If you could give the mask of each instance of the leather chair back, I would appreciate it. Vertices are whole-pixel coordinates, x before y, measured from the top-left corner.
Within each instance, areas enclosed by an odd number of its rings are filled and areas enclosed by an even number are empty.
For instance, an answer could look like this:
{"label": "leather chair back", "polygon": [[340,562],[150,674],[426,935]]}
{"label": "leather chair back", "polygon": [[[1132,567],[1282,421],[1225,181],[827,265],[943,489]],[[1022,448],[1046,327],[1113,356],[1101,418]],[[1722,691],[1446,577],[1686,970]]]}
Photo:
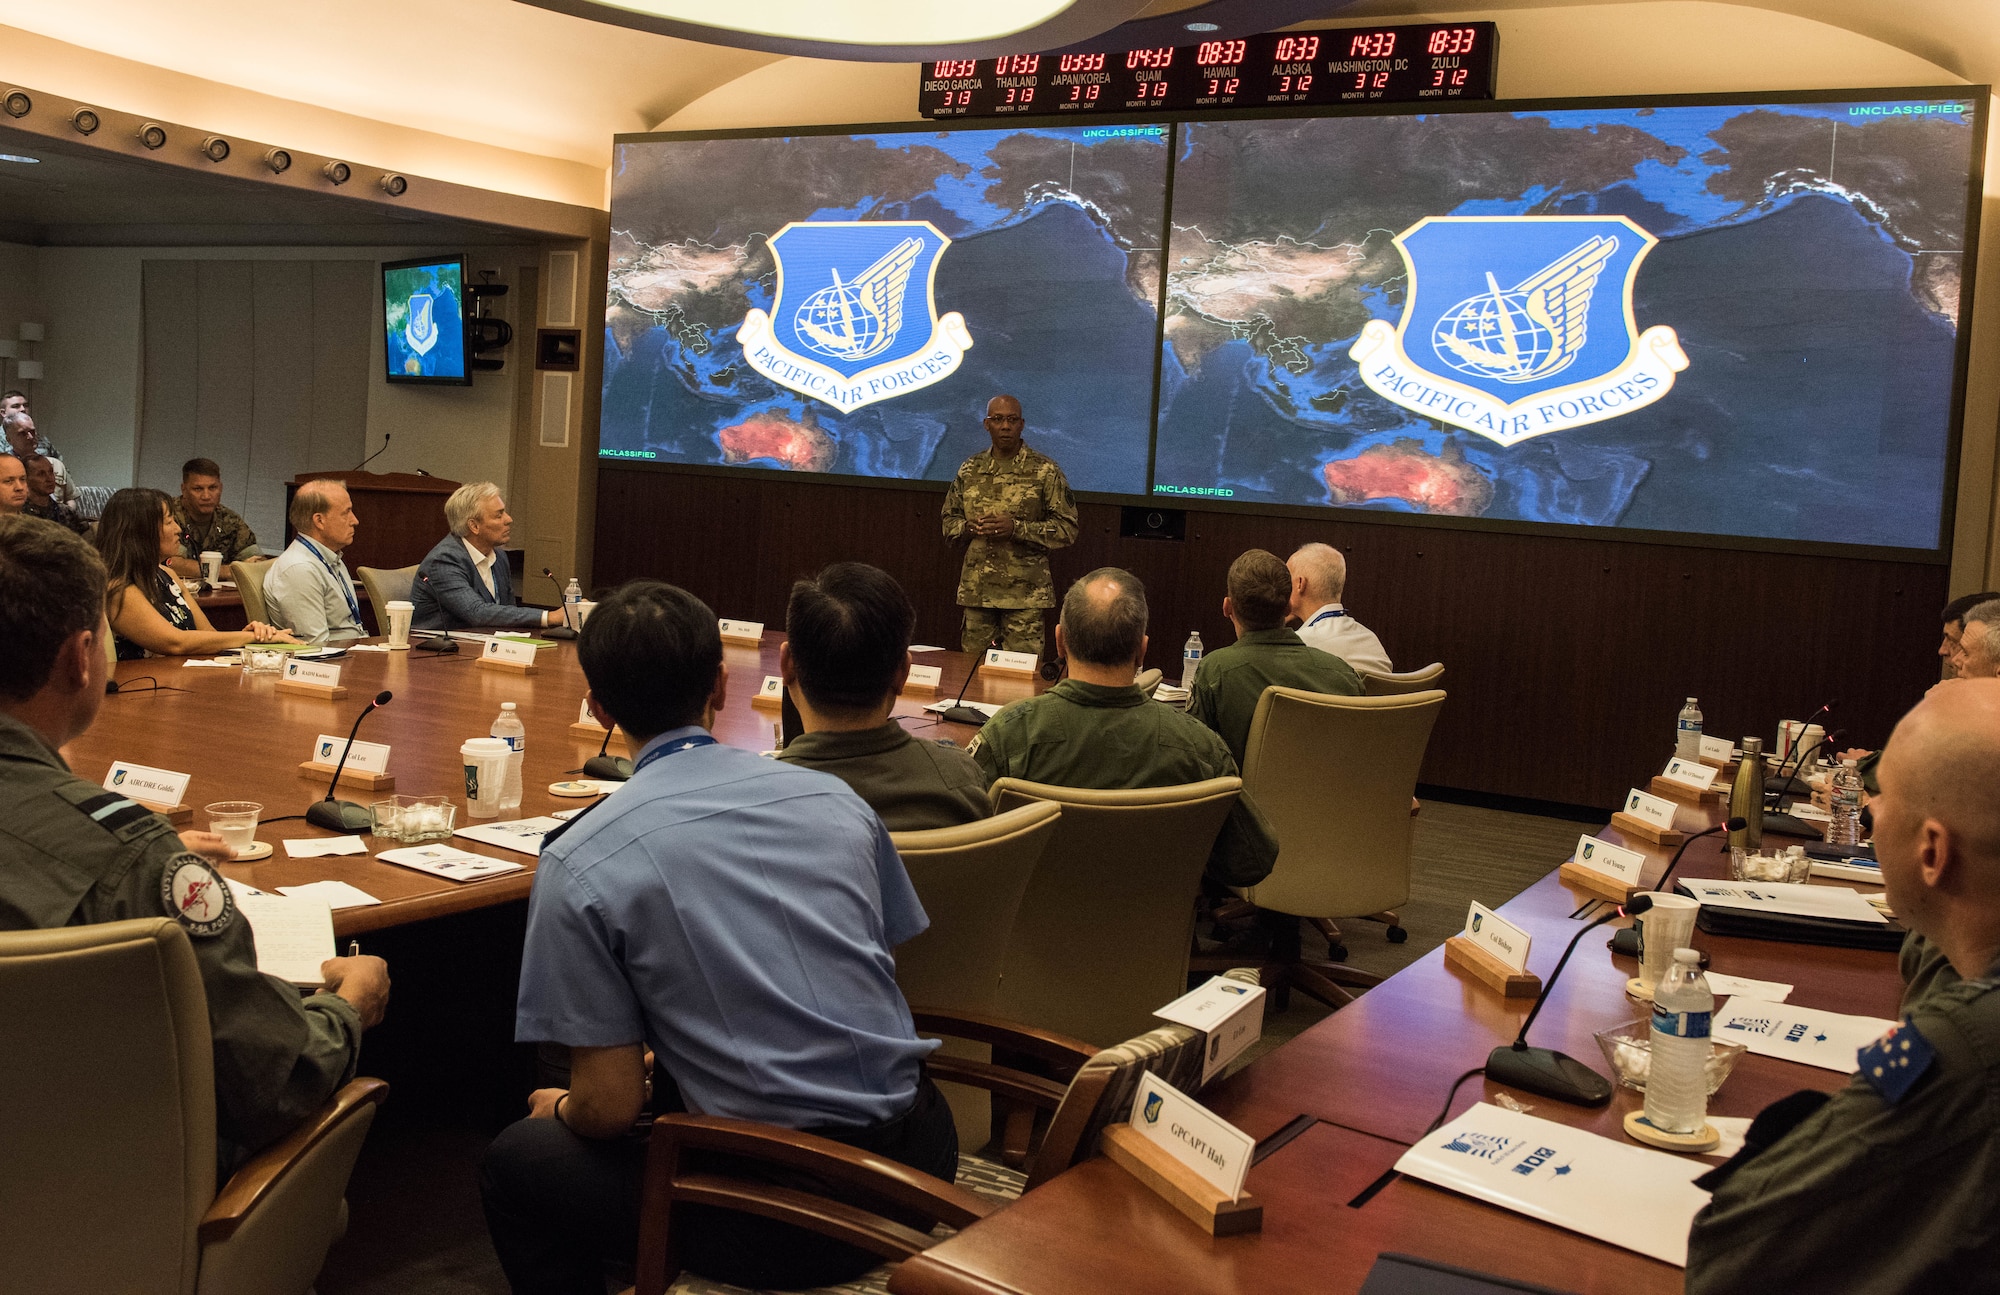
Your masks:
{"label": "leather chair back", "polygon": [[1358,672],[1366,696],[1386,696],[1406,694],[1436,688],[1445,668],[1442,663],[1433,663],[1417,670],[1401,673],[1376,674]]}
{"label": "leather chair back", "polygon": [[1063,788],[1002,777],[989,790],[996,812],[1041,799],[1063,807],[1053,839],[1035,870],[1011,933],[1001,982],[999,1016],[1095,1043],[1134,1037],[1151,1027],[1152,1011],[1184,993],[1196,894],[1210,850],[1243,785],[1237,777],[1148,789],[1106,790]]}
{"label": "leather chair back", "polygon": [[238,561],[230,564],[231,579],[235,582],[248,620],[269,624],[269,619],[264,593],[264,579],[270,568],[270,559],[254,561]]}
{"label": "leather chair back", "polygon": [[387,635],[389,631],[387,603],[391,601],[410,601],[418,566],[409,566],[391,569],[356,566],[355,571],[367,594],[377,633]]}
{"label": "leather chair back", "polygon": [[1398,907],[1408,901],[1412,825],[1410,805],[1429,737],[1446,695],[1441,689],[1384,697],[1344,697],[1273,686],[1265,690],[1252,721],[1245,752],[1244,783],[1277,834],[1281,850],[1272,874],[1241,893],[1260,908],[1307,917],[1365,916]]}
{"label": "leather chair back", "polygon": [[0,1077],[0,1251],[0,1285],[19,1291],[108,1291],[188,1295],[195,1290],[200,1260],[196,1228],[216,1194],[216,1142],[211,1043],[204,988],[189,939],[174,921],[156,918],[79,927],[0,933],[0,1028],[7,1042]]}

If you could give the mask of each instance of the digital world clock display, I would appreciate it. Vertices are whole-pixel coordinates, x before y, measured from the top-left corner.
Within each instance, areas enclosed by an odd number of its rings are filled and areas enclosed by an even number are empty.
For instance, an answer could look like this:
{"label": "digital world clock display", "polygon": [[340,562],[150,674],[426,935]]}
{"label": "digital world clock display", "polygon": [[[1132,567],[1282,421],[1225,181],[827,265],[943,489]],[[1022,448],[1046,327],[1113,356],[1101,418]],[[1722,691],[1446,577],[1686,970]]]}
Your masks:
{"label": "digital world clock display", "polygon": [[1194,110],[1493,99],[1498,27],[1488,21],[1274,34],[1137,50],[1009,55],[991,59],[939,61],[923,64],[919,111],[928,118],[988,117],[1110,111]]}

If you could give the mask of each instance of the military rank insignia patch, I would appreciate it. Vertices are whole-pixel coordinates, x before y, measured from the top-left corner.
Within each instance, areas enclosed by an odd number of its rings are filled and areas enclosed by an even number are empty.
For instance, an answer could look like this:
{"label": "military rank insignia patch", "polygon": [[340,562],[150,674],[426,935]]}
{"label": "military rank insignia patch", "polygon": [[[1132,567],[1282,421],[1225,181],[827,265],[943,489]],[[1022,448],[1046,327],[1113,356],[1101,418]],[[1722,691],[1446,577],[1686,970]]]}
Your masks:
{"label": "military rank insignia patch", "polygon": [[191,853],[184,853],[170,861],[163,875],[162,900],[165,913],[179,922],[192,937],[212,937],[225,931],[234,919],[236,907],[227,883],[205,859]]}
{"label": "military rank insignia patch", "polygon": [[1893,1027],[1874,1043],[1859,1051],[1857,1059],[1860,1075],[1891,1105],[1899,1104],[1936,1058],[1933,1048],[1906,1015],[1901,1023]]}

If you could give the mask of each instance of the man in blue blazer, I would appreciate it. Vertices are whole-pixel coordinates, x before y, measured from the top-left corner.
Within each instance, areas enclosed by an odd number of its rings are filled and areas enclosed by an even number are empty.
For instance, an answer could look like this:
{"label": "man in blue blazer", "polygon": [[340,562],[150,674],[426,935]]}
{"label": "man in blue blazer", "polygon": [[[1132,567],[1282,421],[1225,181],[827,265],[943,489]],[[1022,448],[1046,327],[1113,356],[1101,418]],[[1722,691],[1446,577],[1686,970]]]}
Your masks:
{"label": "man in blue blazer", "polygon": [[463,485],[447,499],[444,510],[450,534],[436,545],[419,566],[412,592],[412,627],[419,630],[448,630],[480,627],[535,628],[564,624],[564,610],[545,611],[517,606],[508,564],[501,552],[510,535],[512,519],[497,486],[489,481]]}

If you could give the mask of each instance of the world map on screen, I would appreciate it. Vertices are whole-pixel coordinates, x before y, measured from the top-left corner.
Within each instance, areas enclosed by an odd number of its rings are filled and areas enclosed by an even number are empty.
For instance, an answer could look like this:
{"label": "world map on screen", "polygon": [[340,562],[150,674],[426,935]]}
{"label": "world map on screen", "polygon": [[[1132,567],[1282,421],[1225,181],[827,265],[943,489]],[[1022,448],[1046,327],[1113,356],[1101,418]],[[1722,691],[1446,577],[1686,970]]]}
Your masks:
{"label": "world map on screen", "polygon": [[[1169,239],[1154,494],[1918,548],[1937,546],[1948,458],[1973,111],[1967,100],[1657,107],[1187,123],[1178,141]],[[1601,370],[1624,383],[1593,389],[1582,381]],[[1565,398],[1523,401],[1538,388]]]}

